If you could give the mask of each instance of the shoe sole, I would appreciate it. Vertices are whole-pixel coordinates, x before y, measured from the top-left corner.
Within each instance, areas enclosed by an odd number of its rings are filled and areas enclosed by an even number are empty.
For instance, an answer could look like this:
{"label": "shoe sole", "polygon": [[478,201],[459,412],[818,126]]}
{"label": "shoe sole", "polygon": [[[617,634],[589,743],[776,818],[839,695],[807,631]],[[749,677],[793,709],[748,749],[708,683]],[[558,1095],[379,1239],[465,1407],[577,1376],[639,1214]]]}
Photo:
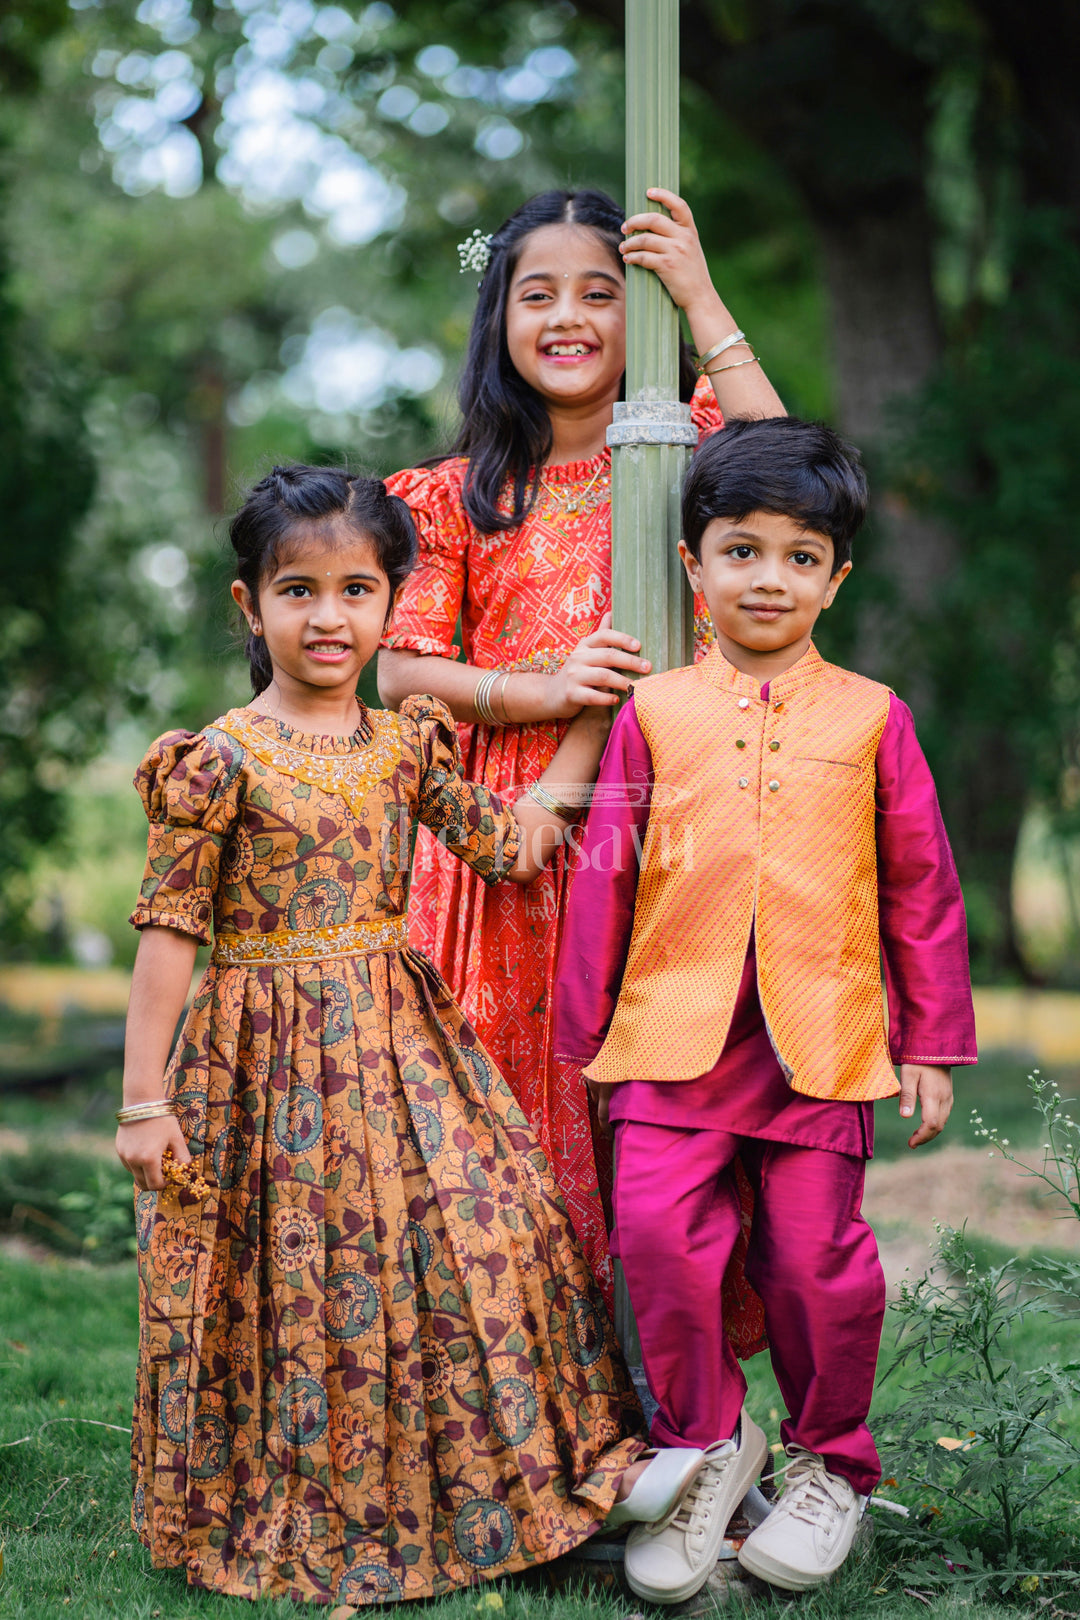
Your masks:
{"label": "shoe sole", "polygon": [[828,1569],[814,1573],[795,1570],[752,1545],[749,1537],[737,1554],[739,1565],[753,1575],[771,1585],[792,1592],[802,1592],[814,1589],[830,1580],[839,1570],[849,1555],[858,1529],[858,1522],[851,1539],[840,1558]]}
{"label": "shoe sole", "polygon": [[[730,1510],[716,1538],[716,1551],[718,1555],[730,1519],[745,1495],[758,1478],[769,1453],[765,1433],[753,1425],[753,1433],[748,1436],[751,1448],[742,1460],[742,1472],[739,1477],[739,1491],[732,1501]],[[683,1601],[695,1595],[705,1585],[717,1562],[715,1557],[706,1561],[702,1573],[677,1588],[660,1589],[635,1579],[630,1570],[624,1566],[624,1573],[628,1584],[635,1595],[660,1604],[670,1604]],[[744,1425],[752,1422],[744,1416]]]}

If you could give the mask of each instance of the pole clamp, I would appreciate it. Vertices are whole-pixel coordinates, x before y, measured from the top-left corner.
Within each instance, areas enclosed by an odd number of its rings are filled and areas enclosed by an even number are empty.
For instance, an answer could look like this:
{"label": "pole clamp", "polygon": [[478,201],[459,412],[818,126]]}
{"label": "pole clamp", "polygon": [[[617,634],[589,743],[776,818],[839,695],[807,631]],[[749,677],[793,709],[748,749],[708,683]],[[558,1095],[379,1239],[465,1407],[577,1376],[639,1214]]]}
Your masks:
{"label": "pole clamp", "polygon": [[607,443],[610,448],[635,444],[697,446],[699,431],[692,419],[690,406],[676,401],[656,401],[633,400],[614,403],[612,424],[607,431]]}

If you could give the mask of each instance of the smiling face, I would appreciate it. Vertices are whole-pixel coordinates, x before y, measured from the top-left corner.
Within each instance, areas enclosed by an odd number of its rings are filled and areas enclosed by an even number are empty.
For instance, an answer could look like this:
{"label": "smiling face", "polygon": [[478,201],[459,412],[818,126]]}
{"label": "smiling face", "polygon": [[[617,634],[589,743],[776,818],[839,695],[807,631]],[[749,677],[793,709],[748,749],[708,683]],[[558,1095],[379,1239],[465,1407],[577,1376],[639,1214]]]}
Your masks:
{"label": "smiling face", "polygon": [[350,528],[330,523],[298,528],[292,544],[284,546],[270,573],[260,582],[257,600],[241,580],[233,581],[232,592],[254,632],[263,636],[273,667],[275,683],[285,701],[355,689],[360,673],[376,652],[390,606],[390,584],[378,563],[374,547]]}
{"label": "smiling face", "polygon": [[597,231],[577,224],[541,226],[526,237],[507,292],[506,335],[510,359],[521,377],[549,404],[591,408],[617,400],[625,364],[625,283],[619,259]]}
{"label": "smiling face", "polygon": [[851,565],[850,560],[833,572],[834,544],[829,536],[802,527],[790,517],[759,510],[738,521],[715,517],[702,534],[700,561],[680,542],[679,549],[693,589],[704,595],[715,628],[719,647],[727,660],[745,673],[769,679],[795,664],[807,649],[819,613],[830,606]]}

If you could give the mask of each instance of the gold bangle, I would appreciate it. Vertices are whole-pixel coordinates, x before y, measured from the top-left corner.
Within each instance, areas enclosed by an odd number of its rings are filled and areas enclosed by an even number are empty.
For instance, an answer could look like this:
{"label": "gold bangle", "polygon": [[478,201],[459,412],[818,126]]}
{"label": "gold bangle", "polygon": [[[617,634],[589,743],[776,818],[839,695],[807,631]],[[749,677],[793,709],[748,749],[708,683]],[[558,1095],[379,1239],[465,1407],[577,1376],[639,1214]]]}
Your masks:
{"label": "gold bangle", "polygon": [[526,791],[538,805],[549,813],[567,822],[580,821],[588,805],[570,806],[556,799],[539,783],[532,783]]}
{"label": "gold bangle", "polygon": [[492,710],[494,711],[496,700],[500,706],[502,711],[502,724],[510,724],[505,702],[506,685],[514,670],[509,670],[503,676],[496,696],[494,685],[491,703]]}
{"label": "gold bangle", "polygon": [[175,1103],[164,1098],[158,1101],[122,1107],[116,1111],[115,1117],[120,1125],[133,1124],[164,1117],[176,1117],[177,1112]]}
{"label": "gold bangle", "polygon": [[743,331],[737,329],[696,359],[696,366],[699,374],[703,374],[707,365],[730,348],[747,341]]}
{"label": "gold bangle", "polygon": [[751,364],[760,363],[759,358],[753,353],[750,358],[741,361],[731,362],[726,365],[713,368],[702,373],[710,378],[730,369],[734,369]]}
{"label": "gold bangle", "polygon": [[498,721],[490,702],[490,694],[500,675],[500,671],[497,669],[486,671],[474,690],[473,699],[473,706],[482,722],[489,725],[497,725]]}

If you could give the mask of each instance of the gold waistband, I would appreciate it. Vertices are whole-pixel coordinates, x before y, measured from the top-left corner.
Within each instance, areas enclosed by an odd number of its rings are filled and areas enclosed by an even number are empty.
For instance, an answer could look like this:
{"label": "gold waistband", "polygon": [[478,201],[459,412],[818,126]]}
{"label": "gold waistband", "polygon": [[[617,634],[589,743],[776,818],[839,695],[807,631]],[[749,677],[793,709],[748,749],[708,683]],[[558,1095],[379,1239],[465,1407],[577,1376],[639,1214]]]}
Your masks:
{"label": "gold waistband", "polygon": [[313,930],[281,930],[263,935],[245,934],[222,934],[215,938],[212,960],[220,964],[231,965],[266,962],[278,963],[312,961],[372,952],[405,949],[408,943],[406,916],[398,915]]}

